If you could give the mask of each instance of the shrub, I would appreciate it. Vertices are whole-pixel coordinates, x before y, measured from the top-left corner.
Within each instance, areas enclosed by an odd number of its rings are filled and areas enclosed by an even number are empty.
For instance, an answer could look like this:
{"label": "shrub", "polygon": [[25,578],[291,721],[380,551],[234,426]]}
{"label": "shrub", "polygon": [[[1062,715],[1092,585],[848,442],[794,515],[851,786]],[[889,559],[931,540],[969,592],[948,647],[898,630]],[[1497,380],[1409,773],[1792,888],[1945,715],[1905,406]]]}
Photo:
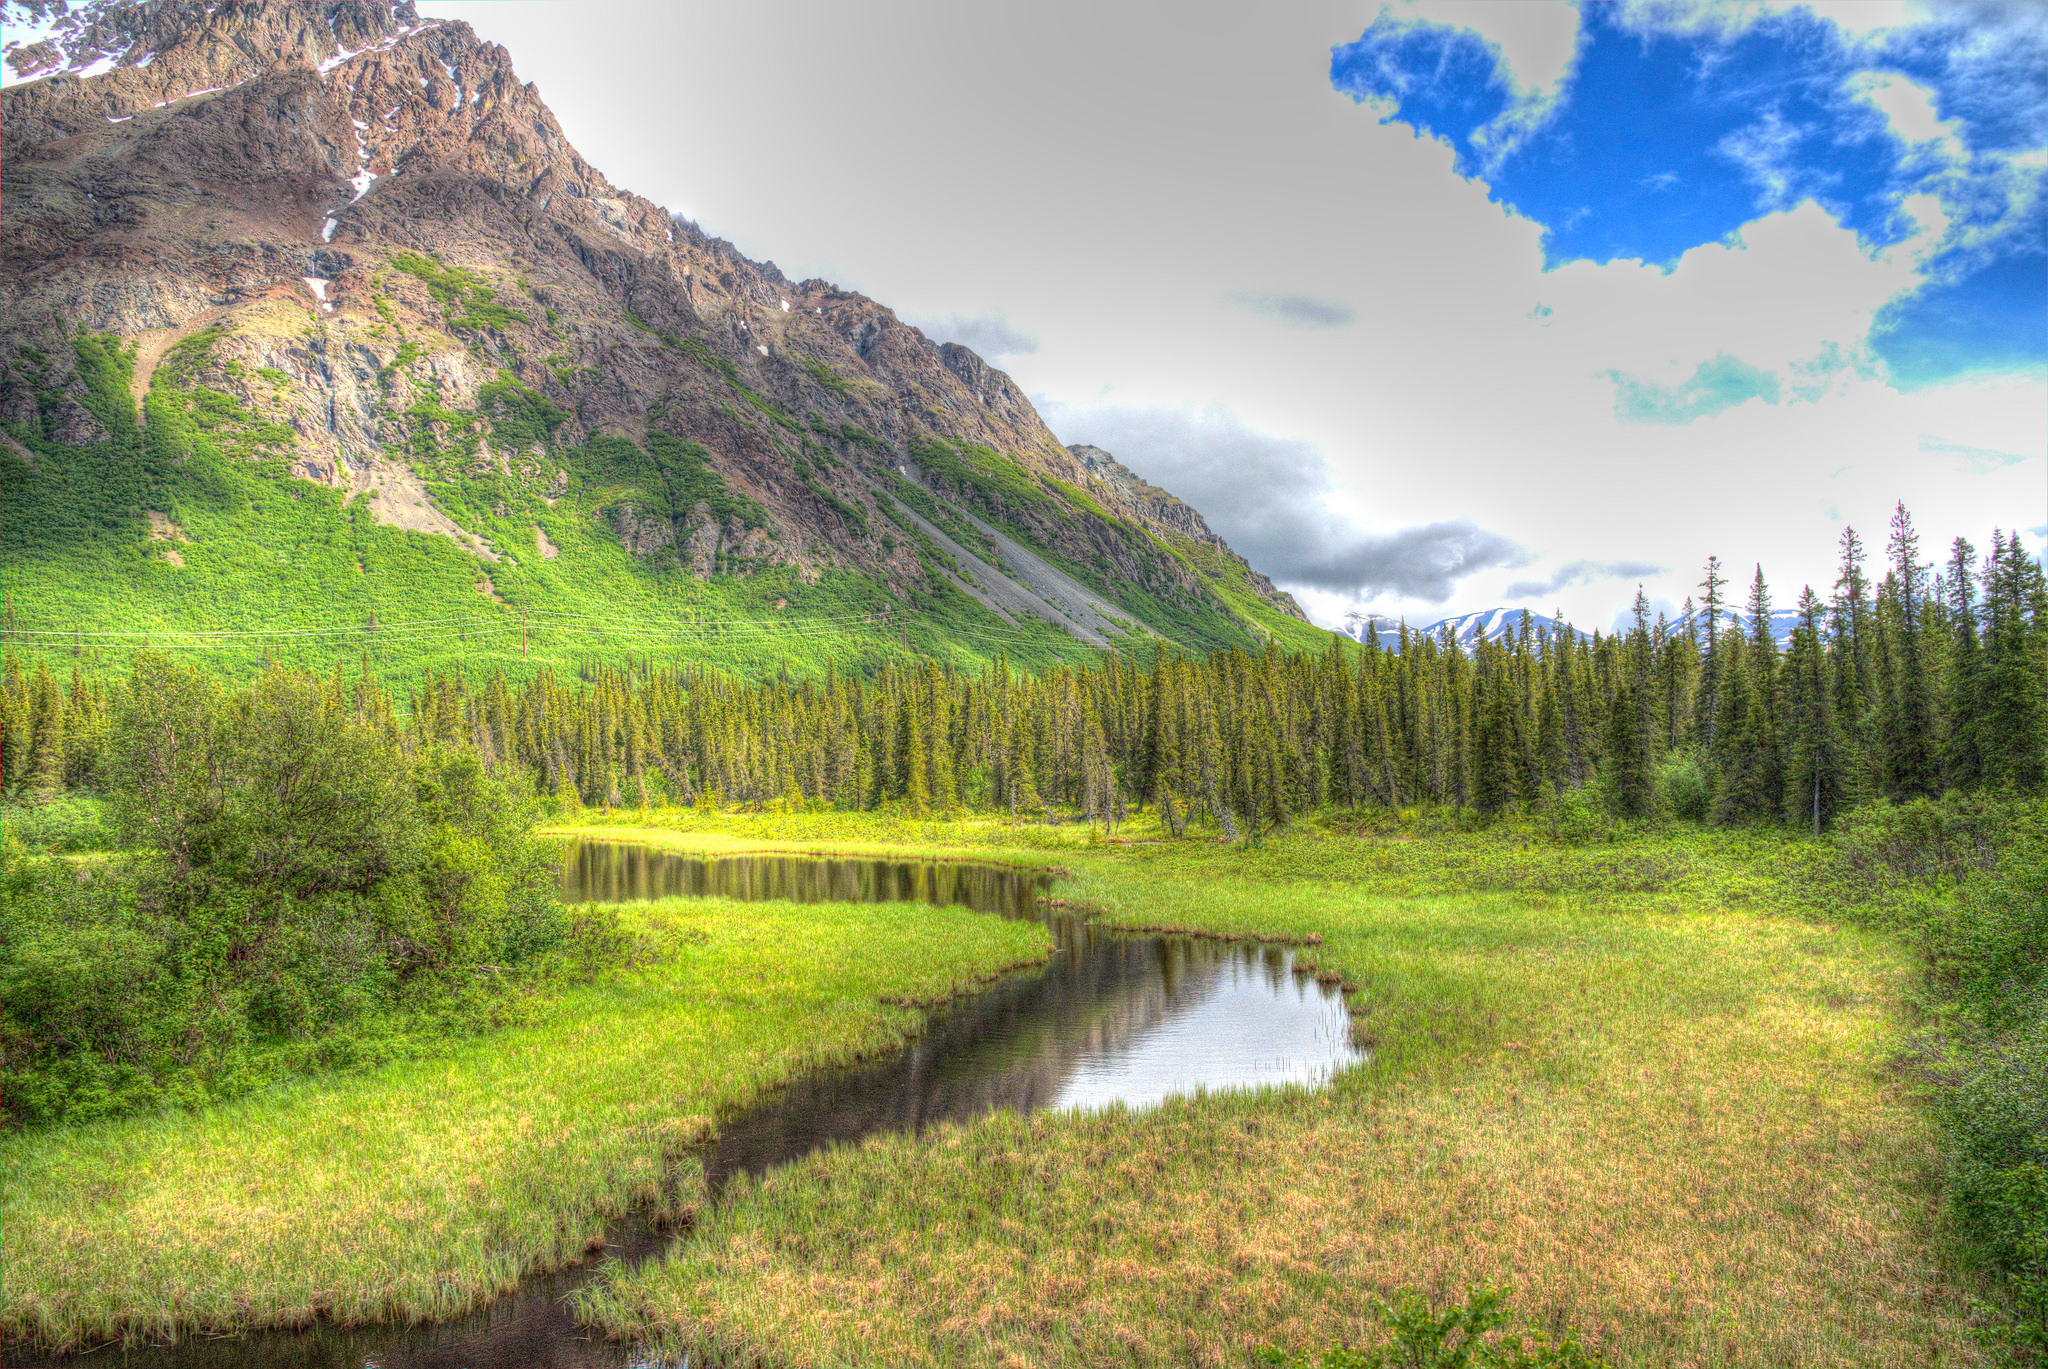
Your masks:
{"label": "shrub", "polygon": [[1938,800],[1920,798],[1901,804],[1879,802],[1862,806],[1844,815],[1836,827],[1835,844],[1853,871],[1879,888],[1930,881],[1954,885],[1971,872],[1993,868],[1999,847],[2009,838],[2020,811],[2019,802],[2010,795],[1953,792]]}
{"label": "shrub", "polygon": [[1708,774],[1695,753],[1688,749],[1669,753],[1659,766],[1656,775],[1656,792],[1659,808],[1672,815],[1690,821],[1705,822],[1709,815],[1713,787]]}
{"label": "shrub", "polygon": [[1369,1352],[1334,1346],[1312,1361],[1305,1352],[1290,1356],[1269,1347],[1261,1352],[1262,1361],[1275,1369],[1439,1369],[1603,1369],[1605,1361],[1584,1349],[1570,1332],[1555,1342],[1535,1327],[1522,1334],[1503,1330],[1510,1320],[1505,1291],[1491,1286],[1468,1290],[1465,1301],[1437,1309],[1422,1295],[1404,1290],[1393,1304],[1380,1303],[1379,1315],[1389,1334],[1386,1345]]}
{"label": "shrub", "polygon": [[1551,838],[1567,845],[1583,845],[1613,839],[1618,826],[1608,815],[1592,787],[1567,786],[1564,790],[1545,802],[1542,809]]}
{"label": "shrub", "polygon": [[0,809],[0,826],[28,851],[55,853],[86,852],[110,848],[115,842],[106,821],[105,804],[97,797],[73,792],[35,803],[12,804]]}
{"label": "shrub", "polygon": [[533,811],[469,749],[424,744],[410,756],[378,729],[357,721],[331,683],[277,668],[233,692],[164,657],[144,653],[114,710],[111,820],[130,850],[83,865],[6,844],[0,941],[0,1107],[13,1122],[41,1122],[230,1096],[297,1069],[374,1059],[407,1049],[407,1032],[430,1037],[495,1019],[509,989],[558,962],[571,930],[555,890],[551,848],[532,837]]}

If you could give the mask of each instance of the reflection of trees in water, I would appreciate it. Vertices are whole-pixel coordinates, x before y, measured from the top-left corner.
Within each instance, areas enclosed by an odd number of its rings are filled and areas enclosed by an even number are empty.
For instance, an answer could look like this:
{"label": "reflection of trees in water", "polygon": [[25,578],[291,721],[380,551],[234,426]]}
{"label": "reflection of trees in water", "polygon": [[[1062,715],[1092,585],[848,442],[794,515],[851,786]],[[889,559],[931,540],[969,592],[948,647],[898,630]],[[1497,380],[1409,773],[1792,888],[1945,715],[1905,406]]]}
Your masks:
{"label": "reflection of trees in water", "polygon": [[1013,917],[1032,915],[1035,896],[1050,883],[1044,875],[999,867],[854,859],[821,859],[773,856],[709,860],[616,843],[577,842],[564,855],[563,897],[569,902],[630,902],[675,897],[723,897],[746,901],[837,902],[919,902],[941,906],[960,905]]}
{"label": "reflection of trees in water", "polygon": [[[879,1130],[915,1131],[941,1120],[967,1120],[1004,1106],[1024,1113],[1055,1104],[1083,1063],[1117,1059],[1176,1014],[1193,1011],[1229,971],[1256,974],[1277,995],[1289,984],[1287,957],[1281,950],[1178,937],[1120,937],[1064,915],[1049,920],[1060,947],[1043,971],[1010,979],[932,1018],[927,1033],[902,1053],[864,1067],[807,1076],[750,1113],[724,1122],[709,1172],[715,1185],[737,1170],[757,1172],[830,1143],[850,1143]],[[708,860],[607,843],[583,843],[565,861],[565,897],[575,902],[718,896],[747,900],[955,903],[1011,917],[1036,916],[1035,896],[1048,882],[1034,873],[994,867],[876,860],[829,860],[767,856]]]}
{"label": "reflection of trees in water", "polygon": [[912,1131],[945,1120],[964,1121],[1004,1106],[1024,1113],[1055,1104],[1082,1062],[1125,1055],[1139,1040],[1176,1014],[1192,1011],[1233,967],[1259,976],[1277,993],[1291,980],[1284,951],[1179,937],[1120,937],[1065,916],[1051,919],[1060,947],[1043,972],[1012,978],[934,1017],[926,1034],[897,1056],[862,1068],[803,1078],[750,1114],[724,1122],[710,1170],[714,1184],[743,1169],[755,1173],[831,1142],[849,1143],[876,1131]]}
{"label": "reflection of trees in water", "polygon": [[[1043,971],[1013,977],[932,1017],[926,1034],[904,1051],[869,1066],[804,1077],[762,1106],[723,1125],[709,1174],[715,1184],[741,1169],[756,1172],[832,1142],[850,1142],[882,1129],[913,1131],[942,1120],[966,1120],[1003,1106],[1026,1112],[1054,1103],[1083,1061],[1118,1057],[1177,1014],[1193,1011],[1231,972],[1256,975],[1277,995],[1292,985],[1287,954],[1280,949],[1175,937],[1120,937],[1063,914],[1047,920],[1060,946]],[[626,1348],[578,1333],[564,1309],[561,1296],[589,1276],[586,1269],[523,1280],[517,1292],[462,1320],[414,1327],[319,1328],[303,1334],[270,1332],[242,1338],[192,1339],[170,1348],[101,1352],[91,1361],[140,1369],[228,1369],[260,1364],[316,1369],[599,1369],[627,1364]],[[708,861],[611,843],[579,843],[564,855],[564,898],[572,902],[632,901],[681,896],[768,900],[957,904],[1010,917],[1036,917],[1035,897],[1049,882],[1040,874],[1002,868],[871,860],[746,857]],[[614,1225],[610,1253],[631,1259],[651,1254],[666,1240],[642,1222]],[[9,1346],[7,1364],[45,1364]]]}

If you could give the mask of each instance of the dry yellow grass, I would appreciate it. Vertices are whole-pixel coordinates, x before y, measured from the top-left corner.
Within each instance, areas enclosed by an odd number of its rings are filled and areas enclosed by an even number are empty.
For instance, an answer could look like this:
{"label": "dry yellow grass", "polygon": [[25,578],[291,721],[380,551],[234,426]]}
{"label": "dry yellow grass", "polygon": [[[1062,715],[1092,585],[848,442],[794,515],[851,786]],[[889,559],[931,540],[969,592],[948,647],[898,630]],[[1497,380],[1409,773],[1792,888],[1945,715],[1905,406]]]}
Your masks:
{"label": "dry yellow grass", "polygon": [[1315,842],[1253,858],[1182,854],[1081,860],[1080,892],[1131,923],[1323,933],[1316,957],[1360,984],[1377,1058],[1328,1090],[1180,1101],[1143,1113],[1010,1117],[828,1153],[740,1188],[664,1261],[615,1278],[588,1305],[611,1329],[697,1350],[777,1363],[1242,1365],[1258,1344],[1297,1348],[1371,1339],[1374,1300],[1405,1286],[1447,1295],[1484,1279],[1512,1284],[1519,1309],[1553,1325],[1575,1325],[1619,1365],[1912,1366],[1975,1363],[1965,1293],[1937,1264],[1937,1160],[1928,1129],[1887,1068],[1907,961],[1897,946],[1864,931],[1735,911],[1699,895],[1382,895]]}

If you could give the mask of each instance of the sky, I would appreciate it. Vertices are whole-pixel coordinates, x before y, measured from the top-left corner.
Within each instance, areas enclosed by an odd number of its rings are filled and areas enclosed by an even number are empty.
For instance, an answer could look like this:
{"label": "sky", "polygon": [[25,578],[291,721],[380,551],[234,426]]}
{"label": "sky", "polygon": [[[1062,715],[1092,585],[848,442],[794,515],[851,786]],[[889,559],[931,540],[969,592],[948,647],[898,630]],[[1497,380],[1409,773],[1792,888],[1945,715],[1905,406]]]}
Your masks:
{"label": "sky", "polygon": [[1716,554],[1741,582],[1761,563],[1782,606],[1807,582],[1826,592],[1845,524],[1881,551],[1893,505],[1905,501],[1933,560],[1960,534],[1983,549],[1994,527],[2019,530],[2037,555],[2048,537],[2048,4],[1679,2],[1135,4],[1046,0],[1025,7],[811,0],[721,6],[428,0],[421,12],[466,20],[509,49],[583,154],[610,177],[799,279],[817,276],[870,295],[936,339],[962,341],[1014,375],[1062,441],[1095,443],[1187,501],[1326,626],[1357,610],[1422,621],[1505,603],[1604,627],[1642,590],[1674,609]]}

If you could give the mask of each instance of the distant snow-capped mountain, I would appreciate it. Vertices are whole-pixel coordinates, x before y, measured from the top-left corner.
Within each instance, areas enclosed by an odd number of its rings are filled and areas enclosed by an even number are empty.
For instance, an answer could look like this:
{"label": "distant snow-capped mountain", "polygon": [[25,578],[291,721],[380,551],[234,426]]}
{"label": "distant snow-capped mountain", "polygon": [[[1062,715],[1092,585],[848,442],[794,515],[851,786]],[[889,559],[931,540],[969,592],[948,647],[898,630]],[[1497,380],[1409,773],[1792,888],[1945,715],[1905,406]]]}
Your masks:
{"label": "distant snow-capped mountain", "polygon": [[[1524,613],[1531,617],[1532,629],[1553,627],[1553,616],[1519,608],[1498,607],[1440,619],[1426,624],[1409,624],[1411,637],[1426,635],[1440,640],[1446,626],[1452,629],[1461,648],[1469,651],[1482,640],[1496,642],[1512,638],[1519,633]],[[1381,645],[1396,650],[1402,621],[1384,615],[1350,614],[1339,631],[1361,642],[1367,639],[1369,629],[1376,630]],[[1577,631],[1568,624],[1566,630]]]}
{"label": "distant snow-capped mountain", "polygon": [[[1557,629],[1556,616],[1520,607],[1498,607],[1439,619],[1426,623],[1408,625],[1411,637],[1427,636],[1440,641],[1446,626],[1452,630],[1461,649],[1471,651],[1480,641],[1501,642],[1518,636],[1525,613],[1530,618],[1532,631]],[[1396,651],[1402,620],[1382,615],[1351,613],[1338,631],[1362,643],[1367,640],[1369,630],[1376,631],[1380,646]],[[1797,609],[1772,609],[1769,618],[1773,639],[1781,650],[1787,647],[1798,622]],[[1726,611],[1723,628],[1747,633],[1749,621],[1739,612]],[[1563,629],[1585,637],[1591,635],[1567,622]],[[1614,624],[1616,630],[1627,631],[1626,614]]]}

